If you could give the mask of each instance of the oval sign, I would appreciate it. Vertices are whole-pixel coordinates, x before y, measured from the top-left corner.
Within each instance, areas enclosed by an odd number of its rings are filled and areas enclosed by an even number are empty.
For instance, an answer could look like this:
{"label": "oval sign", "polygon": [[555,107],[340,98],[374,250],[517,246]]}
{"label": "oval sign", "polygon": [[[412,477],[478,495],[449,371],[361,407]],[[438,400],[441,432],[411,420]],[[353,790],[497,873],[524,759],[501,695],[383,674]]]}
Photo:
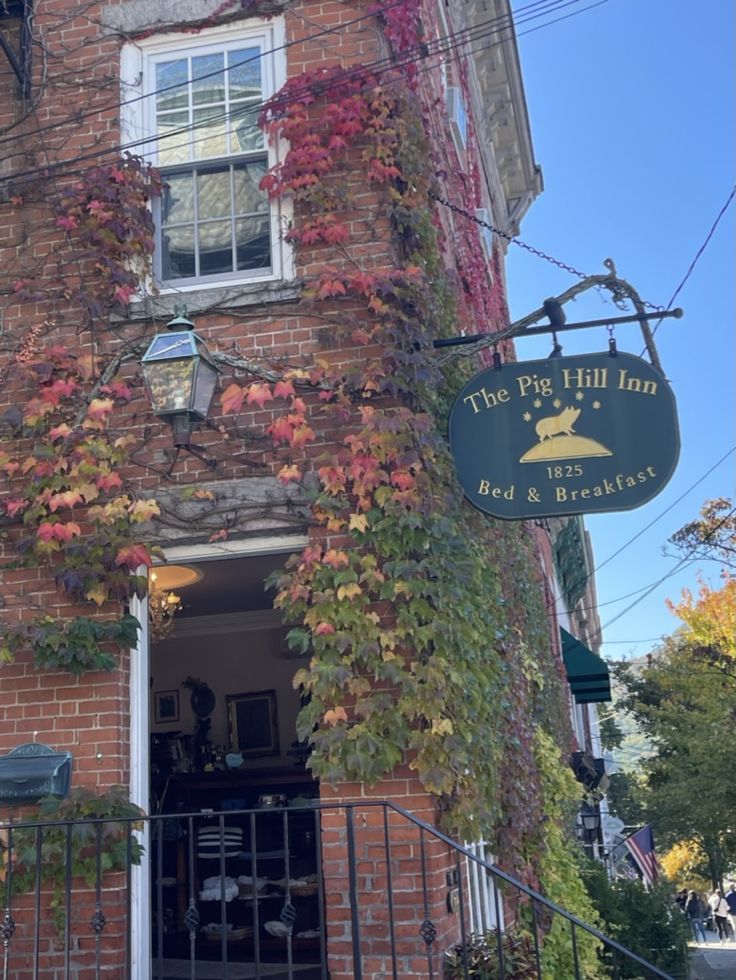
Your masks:
{"label": "oval sign", "polygon": [[488,368],[471,379],[458,394],[450,412],[449,441],[459,480],[469,501],[485,513],[504,519],[521,519],[626,510],[641,506],[661,491],[671,477],[679,456],[679,435],[674,395],[664,377],[645,360],[628,354],[599,353],[503,365],[501,369]]}

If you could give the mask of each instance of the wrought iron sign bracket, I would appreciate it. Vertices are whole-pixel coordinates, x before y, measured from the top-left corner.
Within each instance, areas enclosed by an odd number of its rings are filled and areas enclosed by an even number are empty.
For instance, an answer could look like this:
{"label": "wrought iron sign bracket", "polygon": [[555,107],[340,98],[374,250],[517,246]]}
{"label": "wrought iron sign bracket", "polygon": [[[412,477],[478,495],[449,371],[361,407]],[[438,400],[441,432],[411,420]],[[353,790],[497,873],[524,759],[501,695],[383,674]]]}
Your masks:
{"label": "wrought iron sign bracket", "polygon": [[[529,327],[513,332],[504,332],[502,339],[510,339],[515,337],[548,334],[601,326],[615,326],[619,324],[637,322],[663,318],[683,318],[684,312],[680,307],[669,311],[603,318],[572,323],[567,323],[563,320],[535,327]],[[473,344],[492,338],[495,344],[499,342],[499,334],[485,332],[477,334],[435,340],[432,345],[438,349],[456,346]]]}
{"label": "wrought iron sign bracket", "polygon": [[[618,323],[639,322],[645,347],[653,367],[664,375],[648,320],[672,317],[679,318],[684,314],[681,309],[670,310],[656,309],[652,312],[646,312],[646,307],[651,305],[644,302],[634,287],[617,275],[615,264],[611,259],[606,259],[603,264],[609,272],[587,277],[557,296],[544,301],[543,306],[513,323],[507,328],[494,333],[477,334],[471,337],[445,338],[434,342],[435,348],[450,347],[473,344],[475,350],[496,346],[504,340],[541,333],[554,333],[561,330],[570,330],[603,325],[610,326]],[[568,301],[592,288],[604,289],[610,292],[612,300],[621,310],[623,302],[630,301],[636,311],[635,315],[582,322],[574,324],[565,324],[562,306]],[[551,323],[540,327],[532,326],[547,316]]]}
{"label": "wrought iron sign bracket", "polygon": [[[0,0],[0,47],[17,79],[21,89],[22,96],[25,101],[30,101],[32,68],[31,55],[31,23],[32,0]],[[20,26],[17,55],[13,50],[1,29],[9,20],[20,20]]]}

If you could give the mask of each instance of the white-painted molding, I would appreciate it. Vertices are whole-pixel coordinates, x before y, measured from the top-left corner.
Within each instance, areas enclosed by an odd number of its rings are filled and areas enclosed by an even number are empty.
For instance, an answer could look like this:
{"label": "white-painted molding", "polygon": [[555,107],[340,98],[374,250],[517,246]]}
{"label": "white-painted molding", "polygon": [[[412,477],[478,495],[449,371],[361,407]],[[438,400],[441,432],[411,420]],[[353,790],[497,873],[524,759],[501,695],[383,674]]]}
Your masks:
{"label": "white-painted molding", "polygon": [[185,637],[196,637],[206,635],[222,635],[232,633],[252,632],[272,628],[280,628],[282,624],[281,616],[276,610],[269,609],[248,612],[190,617],[175,617],[175,624],[173,632],[168,639],[173,639]]}
{"label": "white-painted molding", "polygon": [[[135,597],[131,600],[130,611],[138,620],[141,625],[138,635],[138,646],[130,650],[130,726],[129,735],[130,757],[130,800],[148,813],[150,808],[149,721],[149,665],[148,602]],[[141,865],[131,868],[131,980],[150,980],[151,946],[150,883],[150,825],[144,821],[143,830],[134,832],[145,850]]]}
{"label": "white-painted molding", "polygon": [[[130,729],[129,733],[130,755],[130,799],[148,813],[150,806],[150,733],[149,700],[150,656],[147,600],[132,598],[129,611],[141,622],[137,647],[130,650]],[[151,980],[152,932],[150,909],[150,834],[147,826],[138,836],[145,848],[142,864],[132,870],[131,928],[132,959],[130,980]],[[164,549],[167,560],[185,562],[201,562],[238,557],[289,553],[304,549],[309,540],[305,534],[284,534],[196,545],[182,545]],[[274,609],[220,616],[193,617],[186,625],[186,635],[196,635],[260,629],[280,626],[280,617]],[[174,626],[183,629],[186,619]]]}
{"label": "white-painted molding", "polygon": [[164,548],[166,560],[173,562],[188,562],[208,561],[228,558],[288,553],[303,550],[308,543],[308,537],[303,534],[269,535],[251,538],[200,544],[177,545]]}

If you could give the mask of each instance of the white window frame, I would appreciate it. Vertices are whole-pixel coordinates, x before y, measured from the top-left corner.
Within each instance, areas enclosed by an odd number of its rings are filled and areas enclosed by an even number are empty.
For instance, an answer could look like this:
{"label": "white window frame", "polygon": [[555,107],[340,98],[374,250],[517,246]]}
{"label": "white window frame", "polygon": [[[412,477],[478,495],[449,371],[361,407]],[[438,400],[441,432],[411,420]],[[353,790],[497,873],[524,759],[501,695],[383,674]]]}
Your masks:
{"label": "white window frame", "polygon": [[[155,63],[179,54],[203,54],[222,51],[224,46],[260,46],[264,56],[262,64],[263,99],[267,98],[280,89],[286,80],[285,33],[283,16],[268,20],[260,18],[208,29],[194,36],[177,32],[157,35],[124,45],[121,54],[122,105],[121,112],[121,144],[157,166],[153,92],[155,88]],[[162,296],[183,293],[294,279],[293,248],[283,240],[292,218],[290,203],[282,200],[270,201],[271,270],[256,270],[165,281],[154,271],[153,279],[157,292]],[[266,139],[264,151],[269,169],[282,159],[286,151],[285,141]],[[157,249],[160,255],[160,227],[156,228]],[[213,159],[212,163],[234,159],[232,155]],[[192,166],[206,164],[209,160],[192,160]],[[154,256],[154,270],[159,267],[160,257]],[[157,205],[152,208],[156,217],[161,213]]]}
{"label": "white window frame", "polygon": [[446,87],[446,100],[447,114],[454,143],[458,154],[462,156],[467,147],[468,131],[468,114],[460,87],[455,85]]}
{"label": "white window frame", "polygon": [[485,223],[477,226],[478,228],[482,244],[486,257],[490,263],[493,259],[493,231],[487,226],[493,224],[492,216],[487,208],[475,208],[475,217],[480,221]]}

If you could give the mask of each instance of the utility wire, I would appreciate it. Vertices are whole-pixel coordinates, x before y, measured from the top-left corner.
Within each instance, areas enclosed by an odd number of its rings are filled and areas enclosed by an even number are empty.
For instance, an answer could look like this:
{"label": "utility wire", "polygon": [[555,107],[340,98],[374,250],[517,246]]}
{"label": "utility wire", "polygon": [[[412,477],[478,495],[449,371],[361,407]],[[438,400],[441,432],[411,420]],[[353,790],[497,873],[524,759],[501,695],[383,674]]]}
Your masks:
{"label": "utility wire", "polygon": [[[52,170],[69,164],[98,158],[114,154],[118,156],[122,150],[138,147],[140,144],[153,141],[159,137],[152,137],[147,139],[133,142],[122,146],[118,144],[105,150],[100,150],[54,165],[42,169],[38,168],[14,175],[13,180],[25,177],[31,177],[43,174],[47,176]],[[505,233],[482,221],[462,209],[456,209],[472,220],[484,225],[493,231],[506,237],[515,244],[526,249],[531,253],[551,263],[580,277],[584,277],[584,275],[571,267],[549,255],[525,243],[517,238],[511,238]],[[524,32],[520,32],[517,36],[521,36],[541,30],[549,25],[587,11],[608,1],[606,0],[598,0],[598,2],[557,20],[541,24]],[[395,70],[409,64],[426,61],[426,55],[422,53],[419,57],[405,60],[402,64],[398,64],[390,58],[380,62],[376,62],[375,65],[386,64],[388,70]],[[442,56],[455,49],[461,47],[467,43],[468,39],[464,38],[457,42],[442,48],[438,48],[433,54]],[[488,45],[472,50],[469,54],[481,53],[506,42],[509,38],[514,36],[513,29],[513,23],[510,24],[512,33],[507,37]],[[370,65],[361,65],[352,72],[343,76],[343,81],[352,77],[357,77],[369,70],[375,74],[375,67]],[[86,171],[81,169],[76,171],[64,171],[61,176],[68,177],[76,175],[81,175]],[[197,124],[190,127],[186,127],[180,132],[192,131],[206,124]],[[580,0],[570,0],[563,4],[557,4],[557,8],[580,2]],[[433,70],[434,66],[426,64],[419,72]],[[248,108],[252,113],[260,104],[252,104]],[[292,91],[289,98],[298,97],[298,93]],[[499,341],[505,339],[502,332],[498,337]],[[499,33],[498,29],[494,29],[490,33]],[[539,6],[539,3],[528,5],[532,7]],[[207,120],[207,125],[212,125],[212,120]],[[262,102],[259,107],[265,106],[267,102]],[[304,94],[310,94],[306,88]],[[326,86],[324,92],[330,91]],[[270,98],[268,102],[272,102],[274,97]],[[437,199],[440,203],[444,203],[441,199]],[[486,37],[487,33],[479,36]],[[483,25],[493,23],[489,21]],[[655,308],[653,304],[646,304]],[[220,74],[219,70],[214,74]],[[470,39],[475,40],[476,36]]]}
{"label": "utility wire", "polygon": [[[678,285],[664,310],[670,310],[676,298],[684,287],[695,268],[697,263],[710,242],[714,234],[719,223],[736,196],[736,185],[734,185],[726,201],[720,210],[705,239],[697,251],[684,276]],[[652,331],[652,337],[656,333],[664,318],[657,321]]]}
{"label": "utility wire", "polygon": [[[690,557],[695,549],[694,546],[682,560],[669,572],[652,585],[647,591],[592,634],[593,636],[602,635],[603,631],[635,607],[638,603],[642,601],[665,581],[679,571],[686,563],[690,561]],[[717,523],[705,537],[705,540],[712,538],[716,533],[736,511],[736,505]]]}
{"label": "utility wire", "polygon": [[[668,513],[732,455],[736,450],[736,446],[731,448],[669,505],[647,524],[637,532],[613,553],[600,563],[588,574],[583,578],[575,582],[570,588],[576,590],[587,585],[600,570],[624,551],[663,517]],[[596,607],[584,607],[582,611],[590,611],[595,608],[617,602],[636,594],[636,591],[601,604]],[[644,585],[643,590],[649,587]]]}
{"label": "utility wire", "polygon": [[[419,55],[414,61],[424,60],[426,50],[445,41],[454,42],[447,50],[486,36],[483,31],[495,24],[499,25],[496,30],[513,28],[515,22],[524,23],[582,0],[536,0],[519,8],[510,14],[492,18],[456,32],[414,45],[405,54],[415,50]],[[249,64],[294,46],[334,34],[376,16],[375,11],[331,27],[323,29],[290,42],[260,51],[257,55],[197,76],[198,82],[226,74],[234,68]],[[43,133],[68,126],[71,120],[76,124],[91,116],[132,105],[149,98],[181,88],[181,83],[175,83],[123,100],[118,100],[58,122],[50,123],[34,132]],[[373,66],[388,65],[396,66],[397,62],[392,56],[373,62]],[[383,7],[381,14],[401,4],[406,0],[394,0]],[[0,138],[0,145],[18,138],[18,136]],[[356,73],[364,72],[366,65],[356,66]],[[543,8],[532,15],[534,8]],[[517,19],[520,14],[527,15]]]}
{"label": "utility wire", "polygon": [[[294,46],[298,45],[340,32],[361,22],[376,17],[375,12],[371,12],[334,26],[271,48],[261,50],[258,55],[238,62],[233,66],[229,65],[205,74],[198,75],[196,81],[200,81],[215,77],[228,72],[234,67],[241,67]],[[87,118],[137,103],[142,100],[180,88],[182,83],[175,83],[128,99],[115,101],[55,123],[51,123],[34,131],[34,135],[66,127],[72,121],[76,124]],[[383,7],[384,12],[402,4],[406,0],[392,0]],[[19,138],[14,135],[0,138],[0,145]]]}
{"label": "utility wire", "polygon": [[[380,74],[384,71],[395,71],[427,60],[427,45],[423,43],[408,50],[418,52],[415,56],[396,59],[389,57],[357,66],[343,74],[338,85],[328,82],[290,91],[289,100],[312,94],[324,95],[340,91],[340,85],[368,74]],[[161,138],[158,133],[147,137],[97,150],[42,168],[34,168],[11,175],[6,179],[13,182],[42,175],[48,176],[50,170],[59,170],[72,164],[90,161],[112,155],[119,155],[121,151],[139,150]],[[465,45],[498,33],[507,27],[512,33],[491,44],[472,50],[470,54],[482,53],[508,41],[513,35],[513,22],[488,30],[486,25],[495,23],[498,18],[467,30],[468,36],[456,41],[446,36],[429,43],[430,47],[443,41],[453,41],[430,52],[429,57],[443,56]],[[212,116],[203,122],[186,126],[167,134],[167,138],[190,133],[228,118],[230,114],[226,112]],[[277,93],[262,101],[250,104],[247,108],[249,112],[259,111],[269,105],[278,107],[279,97]],[[84,170],[70,170],[64,169],[60,176],[67,177],[83,174]],[[583,0],[569,0],[565,3],[554,0],[556,10],[571,3],[579,3]],[[135,102],[156,93],[147,93],[129,101]],[[529,33],[547,27],[546,23],[523,33]],[[181,86],[175,85],[158,91],[167,91]],[[542,15],[538,13],[527,17],[525,21]],[[433,70],[434,66],[430,65],[422,70]],[[219,75],[223,72],[219,70],[210,74]],[[582,13],[590,8],[585,8],[576,13]],[[595,6],[607,1],[601,0]],[[248,62],[239,62],[238,66]]]}
{"label": "utility wire", "polygon": [[[585,608],[580,611],[589,611],[593,609],[599,609],[625,600],[657,587],[663,579],[661,579],[654,582],[650,582],[643,586],[637,589],[613,599],[598,603],[594,606]],[[665,579],[676,573],[685,562],[686,567],[695,563],[698,558],[686,558],[680,559],[676,568],[667,573],[664,577]]]}

